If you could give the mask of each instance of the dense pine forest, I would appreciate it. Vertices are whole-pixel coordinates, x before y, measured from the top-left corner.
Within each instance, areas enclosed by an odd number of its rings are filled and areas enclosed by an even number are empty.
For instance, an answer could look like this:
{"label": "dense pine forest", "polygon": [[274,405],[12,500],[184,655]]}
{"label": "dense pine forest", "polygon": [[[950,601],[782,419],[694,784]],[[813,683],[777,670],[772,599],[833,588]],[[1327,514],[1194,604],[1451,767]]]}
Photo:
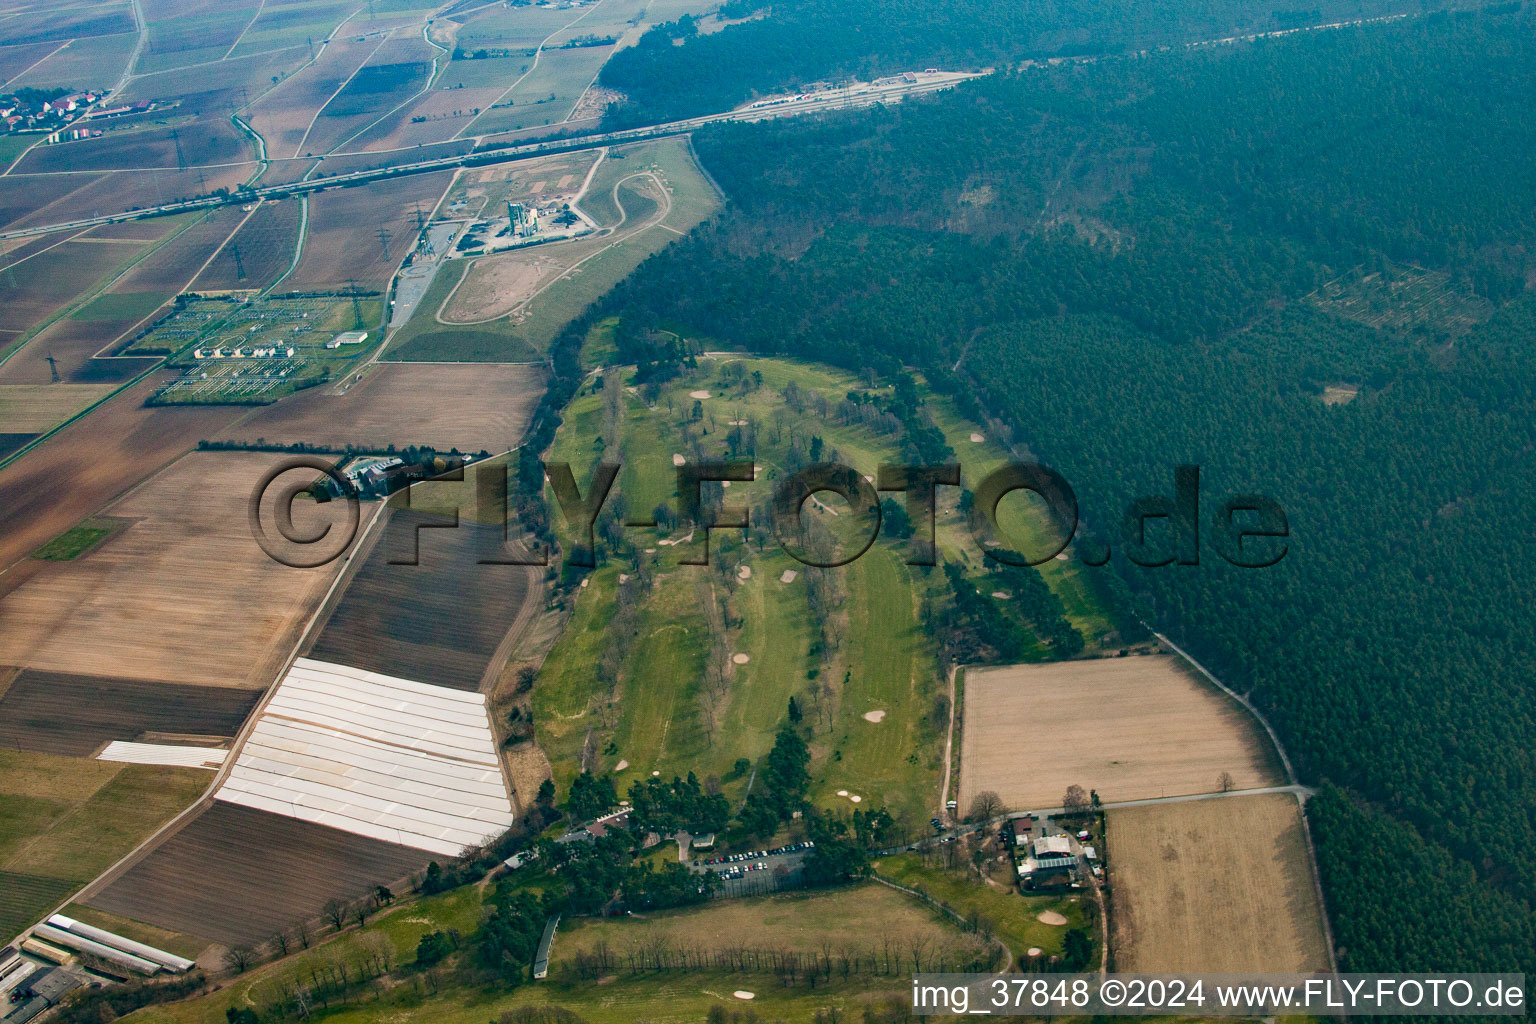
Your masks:
{"label": "dense pine forest", "polygon": [[1425,12],[1460,5],[1464,0],[1107,0],[949,0],[940,7],[924,0],[775,0],[728,0],[720,11],[726,27],[704,32],[691,16],[652,28],[636,45],[620,51],[603,67],[599,81],[626,97],[609,110],[609,123],[616,128],[724,111],[754,97],[825,83],[862,80],[935,65],[948,70],[974,70],[1054,57],[1118,53],[1256,33],[1277,32],[1346,20]]}
{"label": "dense pine forest", "polygon": [[1230,495],[1256,491],[1276,499],[1288,515],[1287,555],[1270,569],[1238,569],[1204,543],[1199,565],[1113,565],[1131,611],[1168,631],[1271,715],[1305,781],[1323,787],[1311,810],[1328,902],[1345,970],[1536,969],[1536,624],[1528,610],[1536,600],[1536,262],[1536,122],[1536,11],[1519,3],[1485,11],[1422,15],[1371,25],[997,74],[943,95],[818,122],[719,128],[696,139],[703,161],[732,200],[724,217],[650,261],[597,311],[623,315],[622,338],[643,339],[651,327],[705,334],[720,346],[805,354],[882,374],[911,365],[978,417],[995,417],[1077,488],[1090,545],[1121,547],[1120,514],[1134,497],[1172,493],[1175,465],[1200,465],[1204,517]]}

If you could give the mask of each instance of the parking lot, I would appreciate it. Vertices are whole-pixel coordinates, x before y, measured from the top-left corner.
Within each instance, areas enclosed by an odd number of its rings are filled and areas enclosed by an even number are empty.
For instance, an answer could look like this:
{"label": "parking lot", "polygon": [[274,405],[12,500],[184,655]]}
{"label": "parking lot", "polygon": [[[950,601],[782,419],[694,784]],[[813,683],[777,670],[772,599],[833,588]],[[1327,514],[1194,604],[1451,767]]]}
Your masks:
{"label": "parking lot", "polygon": [[720,875],[722,883],[720,895],[726,897],[757,895],[781,888],[795,880],[807,855],[815,843],[807,842],[773,849],[716,857],[691,859],[688,863],[691,869],[698,872],[713,870]]}

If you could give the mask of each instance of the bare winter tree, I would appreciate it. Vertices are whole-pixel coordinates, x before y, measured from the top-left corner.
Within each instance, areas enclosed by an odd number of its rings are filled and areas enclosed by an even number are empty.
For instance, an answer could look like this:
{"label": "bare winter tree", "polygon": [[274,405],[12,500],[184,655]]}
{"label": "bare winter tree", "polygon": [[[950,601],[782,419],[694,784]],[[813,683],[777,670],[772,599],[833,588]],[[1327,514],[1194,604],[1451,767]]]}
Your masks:
{"label": "bare winter tree", "polygon": [[226,950],[223,956],[224,963],[229,967],[239,973],[243,973],[255,962],[254,950],[246,946],[233,946]]}
{"label": "bare winter tree", "polygon": [[998,793],[988,790],[977,792],[970,805],[967,816],[968,820],[975,822],[990,820],[1003,812],[1003,803]]}
{"label": "bare winter tree", "polygon": [[1235,780],[1229,771],[1223,771],[1220,775],[1218,781],[1218,787],[1221,792],[1230,792],[1235,789]]}
{"label": "bare winter tree", "polygon": [[285,957],[289,951],[290,940],[286,932],[280,930],[275,932],[271,941],[272,948],[275,954],[280,957]]}
{"label": "bare winter tree", "polygon": [[1068,815],[1079,815],[1087,813],[1091,806],[1091,801],[1088,793],[1082,786],[1074,784],[1069,786],[1063,798],[1063,810]]}
{"label": "bare winter tree", "polygon": [[332,898],[323,906],[323,914],[326,920],[330,921],[334,928],[339,931],[344,925],[347,915],[347,907],[340,899]]}

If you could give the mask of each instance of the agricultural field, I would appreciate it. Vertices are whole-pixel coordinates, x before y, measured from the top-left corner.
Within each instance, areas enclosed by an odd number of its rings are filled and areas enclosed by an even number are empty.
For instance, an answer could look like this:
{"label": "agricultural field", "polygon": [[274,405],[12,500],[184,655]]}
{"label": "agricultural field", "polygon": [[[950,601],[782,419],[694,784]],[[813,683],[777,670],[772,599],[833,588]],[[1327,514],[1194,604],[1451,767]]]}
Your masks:
{"label": "agricultural field", "polygon": [[68,381],[124,381],[154,365],[154,360],[113,358],[126,353],[117,344],[154,319],[154,315],[189,284],[198,271],[237,227],[243,214],[231,207],[184,219],[176,232],[145,252],[135,265],[117,275],[104,290],[41,332],[32,342],[11,358],[0,372],[0,380],[47,382],[55,371]]}
{"label": "agricultural field", "polygon": [[61,384],[0,385],[0,434],[36,434],[45,432],[77,412],[100,400],[112,391],[112,385],[95,383]]}
{"label": "agricultural field", "polygon": [[1331,966],[1300,806],[1291,794],[1267,794],[1109,810],[1107,818],[1108,863],[1112,878],[1113,965],[1116,970],[1140,972],[1308,972],[1329,970]]}
{"label": "agricultural field", "polygon": [[136,42],[131,14],[119,31],[113,34],[86,36],[70,39],[67,43],[8,82],[6,88],[12,90],[19,88],[105,88],[115,84],[127,65]]}
{"label": "agricultural field", "polygon": [[144,403],[166,377],[155,375],[107,400],[89,415],[65,426],[54,438],[0,469],[0,567],[8,567],[97,512],[140,481],[159,470],[240,415],[241,411],[227,407],[152,408]]}
{"label": "agricultural field", "polygon": [[148,73],[219,60],[228,52],[256,13],[257,5],[248,1],[231,3],[214,0],[147,0],[143,3],[148,35],[147,44],[135,67],[136,71]]}
{"label": "agricultural field", "polygon": [[565,48],[557,46],[541,51],[536,66],[532,67],[466,127],[461,132],[465,135],[486,135],[560,123],[568,118],[612,51],[612,46],[584,46]]}
{"label": "agricultural field", "polygon": [[[26,178],[8,176],[0,177],[0,227],[9,229],[40,211],[46,212],[33,223],[69,220],[67,202],[72,196],[90,193],[91,187],[109,176],[107,172],[97,174],[67,175],[51,175]],[[40,238],[22,241],[23,246],[36,246],[40,244]],[[62,215],[46,216],[47,210]]]}
{"label": "agricultural field", "polygon": [[0,188],[0,216],[6,228],[31,227],[86,217],[143,209],[205,194],[220,188],[233,190],[249,180],[260,166],[253,162],[239,162],[201,168],[179,169],[154,167],[144,171],[123,170],[70,174],[6,175]]}
{"label": "agricultural field", "polygon": [[338,35],[326,44],[313,62],[283,79],[250,104],[242,113],[246,121],[265,139],[268,157],[289,158],[326,151],[308,145],[307,140],[325,106],[384,44],[384,40],[347,33]]}
{"label": "agricultural field", "polygon": [[[13,344],[93,296],[188,222],[179,218],[152,221],[156,234],[152,237],[125,237],[104,227],[83,233],[47,235],[8,253],[0,261],[0,328],[10,332]],[[14,355],[0,365],[0,382],[48,384],[53,378],[44,356],[58,353],[30,353],[19,363]],[[108,338],[79,348],[89,350],[74,360],[77,367],[112,339]],[[65,373],[72,367],[66,358]]]}
{"label": "agricultural field", "polygon": [[61,47],[63,43],[52,41],[40,41],[28,43],[0,44],[0,88],[5,87],[11,80]]}
{"label": "agricultural field", "polygon": [[134,680],[72,675],[27,669],[20,672],[0,700],[0,747],[74,757],[92,757],[113,740],[136,741],[148,734],[219,738],[233,738],[261,695],[259,691],[167,683],[157,680]]}
{"label": "agricultural field", "polygon": [[318,919],[324,904],[332,897],[351,898],[382,884],[392,886],[426,867],[428,853],[217,800],[99,891],[81,900],[90,907],[182,934],[228,944],[259,944],[300,922]]}
{"label": "agricultural field", "polygon": [[303,206],[298,200],[268,201],[260,203],[192,284],[190,290],[196,292],[211,292],[257,290],[271,286],[290,268],[297,253],[298,233]]}
{"label": "agricultural field", "polygon": [[[967,669],[959,802],[965,808],[979,791],[996,791],[1007,808],[1025,810],[1059,806],[1069,785],[1095,790],[1105,802],[1213,792],[1223,788],[1223,774],[1230,775],[1232,789],[1256,788],[1277,783],[1270,746],[1255,722],[1237,703],[1189,673],[1175,657],[1166,655],[1134,655],[1055,663]],[[1040,758],[1033,737],[1071,737],[1052,747],[1051,757]]]}
{"label": "agricultural field", "polygon": [[[413,147],[425,148],[454,139],[477,117],[480,111],[496,100],[503,88],[496,85],[479,88],[460,87],[462,82],[452,84],[451,69],[439,75],[436,86],[380,120],[341,147],[342,151],[352,153],[395,150]],[[476,64],[501,64],[501,61],[477,61]],[[469,146],[474,142],[466,138],[460,145]]]}
{"label": "agricultural field", "polygon": [[304,152],[327,153],[340,148],[389,112],[421,91],[427,84],[432,72],[432,59],[436,51],[416,32],[385,42],[323,107],[303,147]]}
{"label": "agricultural field", "polygon": [[34,440],[38,435],[34,433],[16,432],[0,432],[0,461],[5,460]]}
{"label": "agricultural field", "polygon": [[190,109],[208,117],[224,117],[235,107],[242,107],[273,87],[272,77],[277,76],[280,81],[307,59],[307,49],[270,52],[152,73],[138,72],[117,97],[131,103],[146,100],[160,104],[177,103],[181,105],[169,109],[171,114]]}
{"label": "agricultural field", "polygon": [[289,290],[307,292],[343,290],[355,285],[366,291],[382,292],[405,257],[415,247],[418,231],[417,212],[429,216],[452,179],[451,170],[382,180],[360,187],[332,189],[313,195],[309,202],[309,221],[302,259],[283,285]]}
{"label": "agricultural field", "polygon": [[265,438],[268,443],[303,444],[330,449],[426,446],[445,452],[455,449],[468,453],[508,451],[519,443],[543,388],[543,367],[529,364],[380,364],[365,369],[359,383],[346,382],[345,392],[321,386],[270,407],[226,433],[225,439],[246,440]]}
{"label": "agricultural field", "polygon": [[374,531],[377,539],[306,654],[314,659],[465,690],[477,690],[497,675],[519,633],[543,602],[542,568],[516,565],[479,564],[481,560],[502,557],[503,528],[463,522],[455,529],[430,528],[442,519],[396,509],[381,530]]}
{"label": "agricultural field", "polygon": [[[133,523],[96,550],[70,562],[47,562],[0,602],[0,663],[46,672],[258,690],[269,685],[337,568],[293,569],[275,562],[256,545],[248,520],[247,498],[263,473],[282,457],[241,453],[191,453],[106,509],[104,515]],[[296,510],[301,529],[312,527],[315,517],[343,514],[338,507],[316,508]]]}
{"label": "agricultural field", "polygon": [[17,163],[11,173],[24,174],[97,170],[194,167],[224,163],[241,163],[253,159],[249,138],[232,126],[227,117],[207,117],[191,121],[179,120],[171,126],[113,127],[101,137],[36,147]]}
{"label": "agricultural field", "polygon": [[124,764],[0,749],[0,941],[7,940],[66,900],[69,895],[128,852],[136,844],[194,799],[212,778],[207,771]]}
{"label": "agricultural field", "polygon": [[353,30],[368,24],[369,19],[366,11],[359,13],[357,5],[336,0],[301,0],[301,2],[265,5],[250,22],[238,42],[230,49],[229,57],[236,58],[283,48],[293,48],[302,60],[309,56],[308,44],[311,40],[317,45],[340,27]]}

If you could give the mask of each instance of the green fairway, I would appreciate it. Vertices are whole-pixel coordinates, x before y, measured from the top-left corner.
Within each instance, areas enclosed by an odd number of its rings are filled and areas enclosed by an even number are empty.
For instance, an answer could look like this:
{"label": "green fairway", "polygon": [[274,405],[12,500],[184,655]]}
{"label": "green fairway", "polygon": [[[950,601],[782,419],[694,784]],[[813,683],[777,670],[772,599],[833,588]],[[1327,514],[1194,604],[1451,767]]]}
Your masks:
{"label": "green fairway", "polygon": [[[566,410],[550,456],[569,463],[584,490],[599,459],[623,465],[609,505],[631,518],[661,516],[662,526],[622,530],[616,545],[598,541],[600,568],[569,594],[575,605],[569,627],[547,659],[533,693],[537,735],[562,792],[584,764],[614,776],[620,792],[652,772],[717,778],[728,796],[740,799],[746,780],[732,768],[740,757],[754,762],[766,753],[793,697],[801,710],[812,756],[810,799],[831,811],[884,808],[916,829],[941,805],[942,750],[948,722],[947,688],[922,621],[925,605],[949,593],[942,572],[907,566],[908,544],[883,538],[847,567],[818,571],[791,558],[768,531],[767,501],[785,468],[806,463],[810,447],[867,475],[902,456],[895,439],[867,422],[830,415],[838,401],[865,385],[848,373],[788,360],[715,358],[660,386],[632,381],[633,369],[612,367],[594,374]],[[681,565],[685,553],[701,554],[703,538],[684,536],[665,525],[675,501],[677,459],[741,457],[749,451],[759,467],[758,479],[718,489],[719,501],[752,509],[756,530],[715,530],[710,537],[711,566]],[[940,521],[940,550],[983,574],[979,542],[970,536],[950,491]],[[1076,595],[1091,617],[1104,615],[1067,562],[1056,562],[1044,578],[1051,589]],[[831,531],[852,528],[830,504],[806,514]],[[612,343],[613,323],[595,326],[586,349],[593,358]],[[951,415],[939,422],[966,439],[976,428]],[[632,609],[621,613],[621,589]]]}

